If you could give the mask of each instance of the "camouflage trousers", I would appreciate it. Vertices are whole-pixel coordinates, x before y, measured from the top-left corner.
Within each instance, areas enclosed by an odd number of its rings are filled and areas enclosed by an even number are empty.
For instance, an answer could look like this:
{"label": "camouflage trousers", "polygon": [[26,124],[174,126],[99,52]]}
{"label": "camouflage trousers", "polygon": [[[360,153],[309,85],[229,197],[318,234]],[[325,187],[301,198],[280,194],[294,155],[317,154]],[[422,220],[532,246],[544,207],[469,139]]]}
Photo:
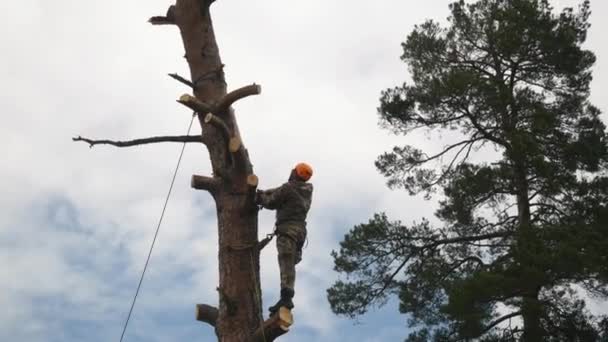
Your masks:
{"label": "camouflage trousers", "polygon": [[280,270],[281,288],[287,288],[294,289],[296,275],[295,266],[302,260],[302,248],[306,239],[306,223],[291,223],[278,225],[276,229],[277,238],[276,243],[278,254],[278,261]]}

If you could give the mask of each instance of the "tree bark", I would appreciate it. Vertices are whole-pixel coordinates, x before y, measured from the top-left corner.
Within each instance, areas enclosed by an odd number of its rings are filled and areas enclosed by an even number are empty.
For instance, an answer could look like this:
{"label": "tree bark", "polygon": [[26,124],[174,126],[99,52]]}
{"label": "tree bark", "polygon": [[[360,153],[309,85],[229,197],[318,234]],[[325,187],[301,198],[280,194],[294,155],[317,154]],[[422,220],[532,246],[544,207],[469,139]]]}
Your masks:
{"label": "tree bark", "polygon": [[[242,342],[255,340],[261,331],[264,342],[270,342],[287,331],[288,325],[283,318],[288,316],[272,317],[263,323],[259,270],[258,211],[255,201],[258,178],[253,172],[248,153],[241,138],[232,106],[237,100],[261,93],[261,86],[254,84],[237,89],[227,94],[223,68],[214,33],[209,7],[215,0],[176,0],[176,4],[169,7],[166,16],[153,17],[148,21],[155,25],[171,24],[179,28],[185,51],[185,57],[189,66],[191,81],[176,74],[169,75],[192,88],[194,95],[182,95],[178,101],[196,112],[203,134],[199,136],[173,136],[153,137],[128,141],[96,140],[80,137],[73,138],[74,141],[84,141],[93,146],[97,144],[107,144],[119,147],[126,147],[161,142],[193,142],[204,143],[209,153],[213,173],[212,177],[193,175],[190,185],[195,189],[209,191],[215,200],[218,225],[219,247],[218,257],[219,269],[219,308],[201,304],[197,306],[197,319],[213,326],[219,341],[232,342]],[[264,334],[266,328],[271,330]]]}
{"label": "tree bark", "polygon": [[522,312],[524,327],[522,338],[522,342],[535,342],[543,340],[543,332],[541,328],[540,315],[541,317],[540,305],[538,302],[537,294],[529,297],[524,297],[522,307]]}
{"label": "tree bark", "polygon": [[540,321],[541,313],[541,307],[538,301],[538,296],[540,289],[540,284],[544,282],[538,277],[542,277],[533,257],[533,253],[529,253],[537,248],[540,242],[531,221],[531,213],[530,209],[528,175],[526,162],[524,156],[526,152],[517,148],[512,154],[512,159],[515,169],[517,193],[517,203],[519,224],[517,234],[517,258],[523,270],[521,277],[524,290],[524,295],[522,301],[521,309],[523,321],[523,329],[522,342],[531,342],[542,341],[543,332]]}
{"label": "tree bark", "polygon": [[[226,129],[230,132],[230,136],[241,139],[233,111],[228,107],[214,113],[225,124],[225,128],[204,121],[205,113],[199,113],[199,120],[203,132],[203,139],[208,149],[214,174],[220,184],[215,190],[215,195],[219,240],[219,307],[217,319],[215,323],[219,341],[231,342],[249,341],[254,332],[262,325],[262,315],[259,270],[259,252],[256,247],[258,239],[257,211],[251,197],[247,179],[253,172],[247,153],[241,154],[241,162],[232,164],[226,136]],[[185,57],[189,65],[195,98],[210,105],[220,103],[227,93],[222,64],[215,37],[209,10],[210,1],[198,0],[177,0],[173,13],[175,23],[180,31],[185,50]]]}

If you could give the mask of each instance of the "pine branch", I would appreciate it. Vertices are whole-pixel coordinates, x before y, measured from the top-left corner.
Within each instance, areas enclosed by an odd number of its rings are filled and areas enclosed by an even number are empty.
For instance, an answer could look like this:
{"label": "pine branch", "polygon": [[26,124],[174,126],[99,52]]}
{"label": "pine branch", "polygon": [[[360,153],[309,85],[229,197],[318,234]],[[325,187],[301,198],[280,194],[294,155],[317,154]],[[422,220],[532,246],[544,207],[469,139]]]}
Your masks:
{"label": "pine branch", "polygon": [[501,323],[505,321],[514,317],[520,316],[523,314],[522,311],[517,311],[510,314],[508,314],[494,321],[487,326],[479,335],[480,336],[484,335],[496,326]]}

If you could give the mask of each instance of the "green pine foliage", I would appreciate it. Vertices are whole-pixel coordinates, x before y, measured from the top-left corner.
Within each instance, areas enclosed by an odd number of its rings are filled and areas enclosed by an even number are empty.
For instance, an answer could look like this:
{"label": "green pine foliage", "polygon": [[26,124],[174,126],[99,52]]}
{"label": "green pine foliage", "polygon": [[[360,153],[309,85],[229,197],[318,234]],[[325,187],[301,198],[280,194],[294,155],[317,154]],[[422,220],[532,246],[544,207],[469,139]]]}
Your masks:
{"label": "green pine foliage", "polygon": [[[587,299],[606,300],[608,296],[608,143],[600,111],[588,101],[595,55],[582,47],[589,27],[590,1],[583,1],[577,9],[554,10],[546,0],[480,0],[473,3],[453,2],[447,28],[431,20],[416,27],[403,44],[402,60],[408,65],[412,82],[382,92],[379,110],[382,127],[404,136],[414,131],[445,132],[462,137],[432,155],[412,146],[400,146],[380,156],[375,164],[392,188],[402,188],[413,195],[443,193],[436,216],[443,223],[436,227],[426,220],[408,225],[389,219],[384,213],[376,214],[369,222],[354,226],[334,253],[335,270],[346,276],[328,289],[328,298],[334,313],[352,316],[362,315],[372,306],[381,305],[391,296],[399,297],[401,313],[407,313],[414,331],[407,341],[449,341],[476,339],[480,341],[606,341],[607,319],[593,316],[585,306]],[[487,149],[496,151],[496,161],[473,162],[475,154]]]}

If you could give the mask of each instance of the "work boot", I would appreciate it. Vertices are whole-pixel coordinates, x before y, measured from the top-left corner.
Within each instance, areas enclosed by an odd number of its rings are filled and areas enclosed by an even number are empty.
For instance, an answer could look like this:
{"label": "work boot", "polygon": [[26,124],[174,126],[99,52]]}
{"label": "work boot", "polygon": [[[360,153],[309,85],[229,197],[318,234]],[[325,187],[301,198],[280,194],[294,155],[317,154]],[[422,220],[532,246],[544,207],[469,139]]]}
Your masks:
{"label": "work boot", "polygon": [[289,288],[282,288],[281,291],[281,297],[277,303],[273,306],[269,307],[270,314],[271,316],[276,313],[279,309],[281,307],[285,307],[291,310],[294,306],[292,299],[294,296],[294,290]]}

